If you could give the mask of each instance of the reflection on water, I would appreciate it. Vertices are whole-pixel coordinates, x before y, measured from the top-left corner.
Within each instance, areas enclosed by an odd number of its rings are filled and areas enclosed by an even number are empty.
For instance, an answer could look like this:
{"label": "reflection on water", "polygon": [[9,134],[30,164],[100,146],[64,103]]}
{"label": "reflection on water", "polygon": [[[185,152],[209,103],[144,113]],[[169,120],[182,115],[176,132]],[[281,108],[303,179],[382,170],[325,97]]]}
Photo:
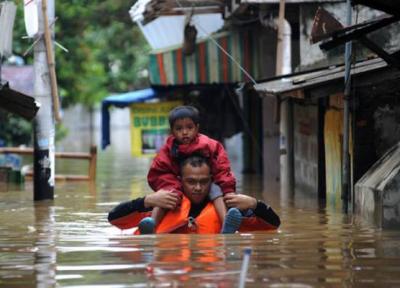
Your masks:
{"label": "reflection on water", "polygon": [[264,195],[261,180],[258,176],[240,176],[239,190],[267,200],[281,216],[282,225],[278,232],[228,235],[159,235],[134,236],[110,226],[106,220],[107,212],[118,202],[150,193],[145,180],[146,172],[150,164],[150,159],[134,159],[111,150],[99,153],[97,180],[95,184],[83,183],[57,183],[54,202],[33,203],[32,184],[28,182],[22,187],[9,187],[8,191],[0,191],[0,287],[7,287],[237,287],[243,256],[243,249],[249,246],[252,250],[245,287],[400,287],[400,233],[395,231],[381,231],[364,225],[355,219],[320,205],[314,200],[306,200],[294,203],[289,196],[281,197],[278,192],[273,195]]}

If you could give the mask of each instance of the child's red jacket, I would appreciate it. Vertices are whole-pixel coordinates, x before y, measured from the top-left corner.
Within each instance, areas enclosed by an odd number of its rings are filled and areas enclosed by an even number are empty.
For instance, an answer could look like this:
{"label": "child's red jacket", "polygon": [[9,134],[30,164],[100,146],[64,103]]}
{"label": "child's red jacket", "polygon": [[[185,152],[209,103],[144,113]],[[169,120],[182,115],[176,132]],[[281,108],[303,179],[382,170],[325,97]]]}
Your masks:
{"label": "child's red jacket", "polygon": [[178,145],[174,143],[175,137],[171,135],[168,137],[166,142],[162,147],[153,161],[147,176],[150,187],[155,191],[161,189],[182,191],[180,179],[177,177],[180,175],[179,166],[179,158],[188,156],[192,154],[200,154],[209,159],[212,174],[214,183],[220,186],[223,193],[235,192],[236,188],[236,180],[230,167],[230,163],[225,150],[221,143],[202,134],[198,134],[195,140],[191,143]]}

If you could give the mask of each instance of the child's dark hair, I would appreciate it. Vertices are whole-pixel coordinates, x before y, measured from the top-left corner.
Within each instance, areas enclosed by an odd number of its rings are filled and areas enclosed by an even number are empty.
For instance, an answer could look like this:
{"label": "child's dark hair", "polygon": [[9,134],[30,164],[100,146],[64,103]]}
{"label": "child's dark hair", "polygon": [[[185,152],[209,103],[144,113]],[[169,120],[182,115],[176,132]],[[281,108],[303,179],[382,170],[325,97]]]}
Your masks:
{"label": "child's dark hair", "polygon": [[172,128],[176,120],[186,118],[191,118],[195,125],[199,124],[199,122],[200,118],[198,109],[192,106],[191,106],[185,105],[187,106],[180,106],[176,107],[170,111],[169,116],[169,123],[171,128]]}

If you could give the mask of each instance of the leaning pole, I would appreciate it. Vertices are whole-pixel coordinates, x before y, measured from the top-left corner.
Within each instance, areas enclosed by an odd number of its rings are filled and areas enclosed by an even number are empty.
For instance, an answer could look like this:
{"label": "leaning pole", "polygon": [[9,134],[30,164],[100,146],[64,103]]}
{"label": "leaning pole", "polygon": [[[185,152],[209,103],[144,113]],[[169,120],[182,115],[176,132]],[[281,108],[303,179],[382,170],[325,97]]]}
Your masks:
{"label": "leaning pole", "polygon": [[[352,46],[352,42],[348,41],[345,45],[345,76],[344,74],[345,81],[344,98],[343,121],[343,138],[342,157],[343,161],[342,166],[342,194],[341,196],[343,205],[342,209],[344,213],[348,213],[348,208],[349,202],[354,200],[354,196],[350,199],[351,194],[350,177],[350,156],[349,152],[350,130],[350,108],[351,86],[351,76]],[[350,27],[352,22],[352,13],[351,0],[346,0],[347,14],[347,26]]]}
{"label": "leaning pole", "polygon": [[[41,107],[35,119],[33,132],[34,148],[33,160],[34,164],[34,200],[37,201],[39,200],[54,199],[55,169],[55,122],[52,97],[51,68],[48,64],[45,36],[45,22],[51,22],[54,18],[54,0],[42,0],[47,2],[47,16],[39,6],[38,13],[39,27],[37,37],[41,37],[34,48],[34,95],[36,100],[41,103]],[[48,17],[49,21],[45,21]]]}

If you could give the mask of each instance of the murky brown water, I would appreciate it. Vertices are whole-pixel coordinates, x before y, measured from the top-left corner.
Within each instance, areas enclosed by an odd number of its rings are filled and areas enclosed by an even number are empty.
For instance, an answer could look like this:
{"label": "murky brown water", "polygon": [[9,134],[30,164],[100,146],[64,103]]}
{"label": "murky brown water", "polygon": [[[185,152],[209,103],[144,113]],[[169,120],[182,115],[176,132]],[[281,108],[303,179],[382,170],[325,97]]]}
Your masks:
{"label": "murky brown water", "polygon": [[110,226],[106,220],[107,212],[118,202],[150,193],[145,180],[145,174],[149,164],[149,159],[134,159],[108,151],[99,153],[97,182],[93,185],[86,183],[57,183],[55,201],[33,203],[32,183],[28,182],[22,187],[9,187],[7,191],[0,191],[0,287],[209,287],[238,287],[244,248],[248,247],[252,249],[245,287],[400,287],[400,232],[392,231],[383,232],[359,223],[352,218],[319,206],[317,202],[303,199],[295,204],[289,199],[284,199],[277,193],[273,195],[263,195],[261,178],[253,176],[240,177],[239,190],[266,199],[281,216],[282,225],[278,232],[264,234],[210,235],[201,236],[187,235],[132,236]]}

